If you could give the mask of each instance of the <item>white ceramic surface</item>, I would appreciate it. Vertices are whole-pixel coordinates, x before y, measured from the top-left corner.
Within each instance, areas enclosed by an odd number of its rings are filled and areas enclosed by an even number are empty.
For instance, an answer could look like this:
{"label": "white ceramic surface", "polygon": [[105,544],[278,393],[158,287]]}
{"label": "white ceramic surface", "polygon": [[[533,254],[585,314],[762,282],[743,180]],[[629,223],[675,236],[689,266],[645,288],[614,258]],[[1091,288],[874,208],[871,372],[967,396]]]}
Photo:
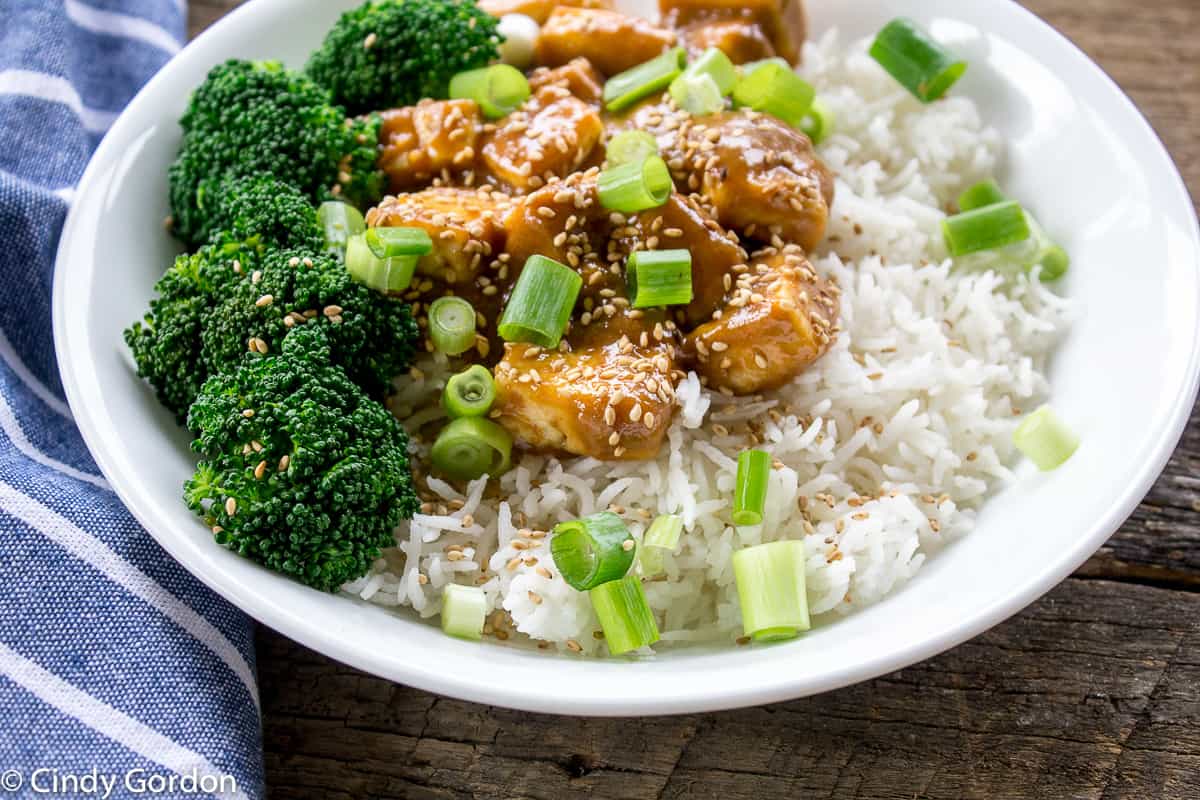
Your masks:
{"label": "white ceramic surface", "polygon": [[1164,465],[1183,429],[1197,389],[1200,244],[1193,207],[1173,165],[1149,126],[1114,84],[1066,39],[1009,0],[808,0],[815,33],[836,25],[851,36],[868,35],[899,13],[915,17],[970,60],[971,70],[955,91],[971,94],[1012,146],[1004,181],[1072,253],[1075,265],[1064,287],[1085,312],[1054,362],[1053,405],[1083,437],[1082,449],[1064,469],[1046,476],[1022,466],[1019,483],[989,502],[974,533],[927,563],[913,583],[871,608],[787,644],[673,652],[648,661],[590,660],[457,641],[408,615],[309,590],[223,551],[179,499],[181,484],[192,468],[184,434],[135,377],[121,339],[123,326],[141,314],[155,281],[176,251],[160,224],[167,212],[165,170],[178,145],[177,119],[190,92],[210,66],[228,57],[279,58],[298,66],[341,10],[358,0],[254,0],[222,20],[183,51],[138,96],[109,132],[84,177],[62,238],[54,290],[57,351],[70,404],[101,469],[133,512],[170,553],[209,585],[262,622],[334,658],[396,681],[459,698],[545,712],[616,715],[694,712],[774,701],[829,690],[906,666],[958,644],[1013,614],[1058,583],[1100,546],[1135,507]]}

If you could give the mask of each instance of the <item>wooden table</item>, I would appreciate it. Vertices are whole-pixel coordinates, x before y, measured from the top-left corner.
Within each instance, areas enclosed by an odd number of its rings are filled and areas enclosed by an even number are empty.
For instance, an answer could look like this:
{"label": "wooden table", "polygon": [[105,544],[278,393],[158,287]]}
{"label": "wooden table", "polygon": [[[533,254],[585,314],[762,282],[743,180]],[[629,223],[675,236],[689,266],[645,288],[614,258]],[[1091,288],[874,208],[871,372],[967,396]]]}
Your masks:
{"label": "wooden table", "polygon": [[[1190,428],[1163,476],[1131,519],[1078,573],[1020,615],[942,656],[871,682],[822,696],[762,708],[664,719],[580,720],[520,713],[441,698],[366,675],[316,654],[265,628],[258,635],[268,781],[274,797],[340,800],[347,798],[558,798],[586,792],[597,798],[876,798],[894,800],[1115,798],[1191,800],[1200,796],[1200,416],[1194,411]],[[1112,75],[1147,114],[1181,167],[1195,201],[1200,191],[1200,0],[1027,0],[1026,5],[1073,39]],[[235,5],[237,0],[191,0],[193,34]]]}

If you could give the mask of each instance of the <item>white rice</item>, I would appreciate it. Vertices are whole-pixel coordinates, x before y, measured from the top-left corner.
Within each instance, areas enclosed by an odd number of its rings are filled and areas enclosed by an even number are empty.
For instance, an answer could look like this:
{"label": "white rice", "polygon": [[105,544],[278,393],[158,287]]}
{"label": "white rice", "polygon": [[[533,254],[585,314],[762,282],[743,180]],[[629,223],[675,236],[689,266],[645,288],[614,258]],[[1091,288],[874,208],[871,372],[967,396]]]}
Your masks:
{"label": "white rice", "polygon": [[[345,591],[386,606],[409,606],[425,619],[439,614],[441,589],[450,581],[482,585],[492,610],[486,633],[500,639],[599,654],[605,653],[587,596],[568,587],[556,573],[544,533],[558,522],[615,506],[639,541],[650,519],[661,513],[681,513],[686,529],[676,554],[666,557],[666,579],[645,583],[647,598],[658,615],[663,647],[695,641],[735,641],[742,632],[730,555],[739,548],[777,539],[803,539],[808,549],[808,600],[817,625],[879,600],[908,580],[943,544],[970,531],[981,502],[1011,479],[1011,434],[1019,414],[1032,409],[1047,392],[1046,362],[1069,323],[1070,306],[1033,279],[952,273],[940,237],[941,210],[965,187],[995,173],[1000,155],[1000,137],[984,124],[973,101],[957,95],[928,107],[917,103],[866,55],[864,41],[845,48],[833,33],[806,47],[804,73],[836,113],[837,131],[819,150],[839,178],[827,243],[812,258],[819,271],[835,279],[843,289],[842,332],[834,348],[791,386],[765,397],[735,399],[707,392],[691,374],[678,389],[679,411],[658,460],[631,464],[524,455],[516,468],[489,487],[476,480],[464,496],[447,483],[429,478],[428,489],[445,501],[397,531],[397,548]],[[769,451],[784,468],[773,470],[764,525],[737,530],[728,521],[738,453],[752,443]],[[423,377],[398,381],[397,413],[435,408],[450,365],[431,357],[418,366]]]}

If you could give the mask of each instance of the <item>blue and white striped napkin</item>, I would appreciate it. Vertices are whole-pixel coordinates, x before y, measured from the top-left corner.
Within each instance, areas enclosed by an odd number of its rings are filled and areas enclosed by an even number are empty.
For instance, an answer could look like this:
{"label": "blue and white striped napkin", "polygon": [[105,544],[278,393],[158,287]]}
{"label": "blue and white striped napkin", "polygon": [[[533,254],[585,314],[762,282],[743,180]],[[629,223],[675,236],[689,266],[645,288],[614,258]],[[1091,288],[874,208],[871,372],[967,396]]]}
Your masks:
{"label": "blue and white striped napkin", "polygon": [[56,368],[51,329],[51,291],[55,250],[74,187],[98,141],[133,94],[182,46],[187,8],[182,0],[0,0],[0,796],[139,797],[262,796],[261,739],[251,622],[181,568],[137,525],[98,472],[73,422]]}

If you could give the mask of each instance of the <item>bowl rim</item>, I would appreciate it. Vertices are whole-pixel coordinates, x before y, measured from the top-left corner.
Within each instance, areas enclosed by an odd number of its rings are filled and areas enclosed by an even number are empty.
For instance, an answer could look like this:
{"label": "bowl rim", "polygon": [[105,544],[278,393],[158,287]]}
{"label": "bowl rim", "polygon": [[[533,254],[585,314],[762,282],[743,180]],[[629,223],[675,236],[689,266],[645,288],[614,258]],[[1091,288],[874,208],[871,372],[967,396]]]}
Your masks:
{"label": "bowl rim", "polygon": [[[67,283],[59,266],[71,248],[81,216],[79,202],[73,203],[60,237],[53,283],[53,324],[56,354],[66,395],[86,445],[127,508],[163,548],[206,585],[252,617],[304,645],[344,663],[420,689],[467,700],[532,711],[591,716],[618,716],[706,712],[787,700],[801,695],[833,690],[891,672],[946,651],[978,635],[1025,608],[1071,574],[1117,530],[1140,503],[1166,465],[1186,427],[1200,387],[1200,331],[1194,330],[1187,366],[1187,380],[1151,440],[1152,455],[1139,466],[1136,477],[1068,551],[1013,591],[956,624],[899,649],[878,653],[812,685],[798,676],[759,686],[724,686],[718,691],[621,702],[579,694],[573,698],[560,693],[546,701],[535,686],[496,686],[486,680],[439,672],[435,665],[387,660],[364,647],[334,636],[217,570],[185,561],[182,548],[173,537],[157,532],[158,521],[152,510],[120,488],[113,475],[116,465],[106,451],[98,420],[87,404],[75,356],[68,347]],[[1098,77],[1142,134],[1155,144],[1153,152],[1142,154],[1169,177],[1170,202],[1192,210],[1187,233],[1194,254],[1200,254],[1200,230],[1191,196],[1165,145],[1133,101],[1100,66],[1064,35],[1014,0],[979,0],[999,12],[1019,14],[1051,36],[1069,58]],[[100,143],[75,191],[76,199],[91,195],[120,151],[123,125],[143,98],[175,80],[169,63],[140,90]],[[253,0],[237,7],[188,44],[175,59],[185,58],[238,26],[250,24],[255,16],[287,7],[289,0]]]}

